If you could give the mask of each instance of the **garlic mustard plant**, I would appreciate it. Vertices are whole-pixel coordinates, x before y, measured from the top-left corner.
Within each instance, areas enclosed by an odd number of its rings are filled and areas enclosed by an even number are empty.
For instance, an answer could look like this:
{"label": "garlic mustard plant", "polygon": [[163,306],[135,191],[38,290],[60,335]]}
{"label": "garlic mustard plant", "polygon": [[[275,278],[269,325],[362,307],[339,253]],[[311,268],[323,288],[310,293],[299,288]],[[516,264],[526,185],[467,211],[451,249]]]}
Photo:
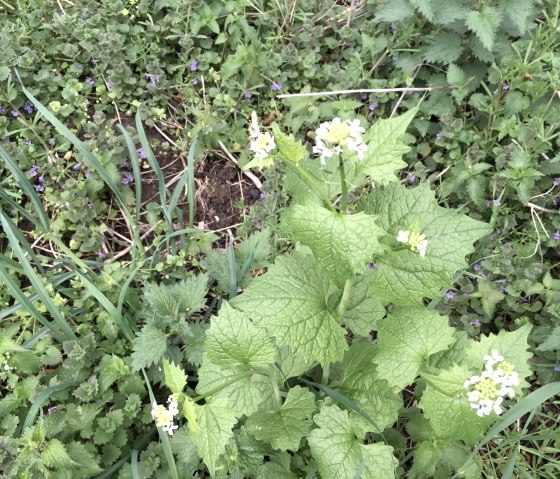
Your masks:
{"label": "garlic mustard plant", "polygon": [[396,238],[398,242],[404,243],[409,245],[411,250],[419,253],[421,257],[425,256],[428,245],[428,241],[425,235],[412,231],[406,231],[400,230]]}
{"label": "garlic mustard plant", "polygon": [[168,400],[169,407],[168,405],[167,409],[164,405],[160,405],[154,401],[152,405],[152,409],[151,413],[152,417],[156,422],[156,426],[161,428],[171,436],[172,436],[174,430],[178,429],[178,425],[174,424],[174,418],[179,412],[178,407],[178,403],[174,401],[171,396]]}
{"label": "garlic mustard plant", "polygon": [[326,164],[326,159],[343,152],[343,147],[352,152],[356,152],[360,160],[364,158],[365,152],[368,146],[363,142],[362,135],[366,131],[360,124],[360,120],[347,120],[343,121],[337,117],[331,121],[322,123],[316,131],[315,145],[312,152],[319,154],[322,165]]}
{"label": "garlic mustard plant", "polygon": [[477,415],[481,416],[487,416],[493,411],[499,415],[503,412],[501,405],[505,397],[514,398],[515,392],[512,386],[519,386],[519,374],[514,369],[516,368],[510,363],[505,361],[503,356],[499,354],[498,350],[493,350],[491,354],[484,356],[485,364],[485,368],[480,375],[476,375],[469,378],[465,381],[464,386],[467,390],[467,396],[471,404],[471,407],[477,409]]}
{"label": "garlic mustard plant", "polygon": [[253,111],[251,117],[251,123],[249,127],[250,149],[255,155],[255,159],[263,166],[270,166],[271,163],[265,161],[276,147],[274,137],[268,132],[261,133],[259,126],[256,111]]}

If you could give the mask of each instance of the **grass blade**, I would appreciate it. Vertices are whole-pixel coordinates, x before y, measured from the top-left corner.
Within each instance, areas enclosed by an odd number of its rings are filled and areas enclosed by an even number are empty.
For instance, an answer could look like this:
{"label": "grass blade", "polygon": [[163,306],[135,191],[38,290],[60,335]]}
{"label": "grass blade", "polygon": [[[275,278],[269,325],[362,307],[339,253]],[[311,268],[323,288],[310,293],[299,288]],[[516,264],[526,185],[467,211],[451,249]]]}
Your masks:
{"label": "grass blade", "polygon": [[132,328],[128,321],[100,290],[82,273],[78,271],[78,274],[81,278],[87,290],[110,315],[115,322],[119,327],[121,331],[129,341],[133,341],[134,335]]}
{"label": "grass blade", "polygon": [[138,458],[139,452],[137,449],[133,449],[131,455],[131,467],[133,479],[141,479],[140,473],[138,467]]}
{"label": "grass blade", "polygon": [[195,192],[194,169],[194,160],[195,150],[198,138],[198,132],[193,135],[193,141],[190,148],[188,156],[187,173],[188,171],[188,182],[187,191],[189,207],[189,227],[192,228],[194,224],[195,212]]}
{"label": "grass blade", "polygon": [[136,224],[139,224],[142,193],[142,180],[140,170],[138,163],[138,157],[136,149],[132,139],[129,134],[123,126],[120,123],[117,127],[125,139],[127,146],[135,180],[135,187],[136,203],[135,214]]}
{"label": "grass blade", "polygon": [[[178,479],[178,473],[169,441],[168,435],[160,428],[157,428],[158,434],[161,441],[164,452],[169,468],[172,479]],[[148,390],[151,404],[157,401],[156,400],[154,395],[146,373],[144,369],[142,369],[144,377]]]}
{"label": "grass blade", "polygon": [[101,163],[84,145],[65,125],[61,122],[40,102],[25,88],[16,69],[16,73],[21,85],[22,91],[44,117],[50,123],[72,143],[82,155],[86,163],[98,173],[111,190],[131,223],[133,223],[133,219],[131,216],[123,196],[122,195],[119,186],[117,186],[107,171]]}
{"label": "grass blade", "polygon": [[39,410],[45,402],[50,396],[52,394],[69,388],[78,385],[79,383],[72,382],[74,383],[65,383],[52,386],[46,388],[39,393],[35,398],[30,408],[29,409],[20,434],[23,434],[27,428],[32,426]]}
{"label": "grass blade", "polygon": [[7,152],[4,148],[0,146],[0,156],[4,161],[18,185],[30,199],[41,224],[41,229],[45,232],[49,231],[50,227],[49,224],[49,220],[43,208],[42,203],[34,188],[29,181],[25,174]]}
{"label": "grass blade", "polygon": [[17,227],[13,224],[11,220],[0,211],[0,219],[4,226],[4,230],[10,242],[12,248],[24,270],[27,277],[52,317],[54,322],[63,334],[63,336],[66,340],[76,339],[74,332],[54,303],[46,290],[42,280],[31,265],[19,243],[14,231]]}
{"label": "grass blade", "polygon": [[229,298],[231,299],[235,297],[237,293],[237,266],[236,262],[234,249],[233,244],[233,238],[230,239],[228,246],[228,252],[227,256],[230,273]]}

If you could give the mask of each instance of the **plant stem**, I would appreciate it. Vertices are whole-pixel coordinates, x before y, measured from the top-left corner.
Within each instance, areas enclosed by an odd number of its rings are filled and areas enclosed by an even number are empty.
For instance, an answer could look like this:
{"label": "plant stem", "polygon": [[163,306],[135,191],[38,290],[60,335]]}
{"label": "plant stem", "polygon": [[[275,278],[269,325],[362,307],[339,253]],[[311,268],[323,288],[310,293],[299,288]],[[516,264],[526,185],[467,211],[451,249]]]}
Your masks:
{"label": "plant stem", "polygon": [[323,368],[322,377],[322,384],[326,386],[327,384],[328,386],[330,371],[330,364],[328,364]]}
{"label": "plant stem", "polygon": [[342,318],[346,310],[349,301],[353,286],[352,279],[347,279],[344,286],[342,298],[341,299],[337,309],[337,313],[340,318]]}
{"label": "plant stem", "polygon": [[230,385],[238,381],[239,380],[249,376],[254,373],[251,371],[245,371],[234,376],[227,381],[223,383],[219,386],[205,393],[195,397],[192,401],[197,402],[200,400],[213,395]]}
{"label": "plant stem", "polygon": [[344,164],[342,158],[339,153],[339,168],[341,184],[341,213],[345,215],[347,208],[347,198],[348,194],[347,189],[347,184],[345,175],[345,171]]}
{"label": "plant stem", "polygon": [[328,208],[330,211],[335,212],[336,210],[333,206],[330,199],[321,189],[313,177],[307,172],[297,165],[288,161],[284,161],[287,167],[293,172],[300,177],[301,180],[307,185],[323,200],[324,206]]}
{"label": "plant stem", "polygon": [[274,397],[276,405],[276,406],[280,409],[282,405],[280,393],[277,382],[274,375],[273,369],[269,375],[270,380],[274,393]]}

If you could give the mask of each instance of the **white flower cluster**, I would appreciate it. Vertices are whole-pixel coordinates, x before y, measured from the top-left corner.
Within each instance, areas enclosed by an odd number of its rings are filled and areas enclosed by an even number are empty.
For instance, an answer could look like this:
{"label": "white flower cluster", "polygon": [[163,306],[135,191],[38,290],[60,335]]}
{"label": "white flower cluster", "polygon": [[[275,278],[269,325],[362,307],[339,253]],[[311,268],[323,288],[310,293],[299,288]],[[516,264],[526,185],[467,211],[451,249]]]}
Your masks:
{"label": "white flower cluster", "polygon": [[164,405],[159,405],[154,401],[152,405],[152,409],[151,413],[153,418],[156,422],[156,426],[161,428],[171,436],[172,436],[174,430],[178,429],[178,425],[173,424],[174,418],[179,412],[178,407],[178,403],[174,399],[172,395],[168,400],[169,405],[167,409]]}
{"label": "white flower cluster", "polygon": [[269,132],[262,133],[259,128],[257,115],[255,111],[253,111],[251,117],[251,124],[249,128],[250,144],[250,150],[254,152],[256,157],[261,161],[267,158],[272,150],[275,148],[275,141],[273,136]]}
{"label": "white flower cluster", "polygon": [[497,350],[493,350],[491,355],[484,355],[485,365],[485,369],[480,376],[473,376],[465,381],[464,386],[467,390],[467,395],[473,409],[477,409],[477,415],[481,417],[489,415],[493,411],[498,415],[503,412],[501,406],[505,396],[512,398],[516,395],[512,386],[519,386],[519,377],[518,372],[514,371],[514,366],[510,363],[506,362],[503,357]]}
{"label": "white flower cluster", "polygon": [[332,120],[333,121],[321,123],[316,132],[315,146],[313,148],[313,152],[320,155],[320,160],[323,165],[326,163],[326,159],[342,152],[344,147],[349,151],[356,152],[359,159],[363,159],[368,146],[363,143],[361,134],[366,132],[362,126],[361,128],[359,120],[348,120],[342,121],[337,117]]}
{"label": "white flower cluster", "polygon": [[397,237],[397,241],[409,245],[411,250],[419,253],[421,257],[425,257],[428,244],[425,235],[415,232],[399,230]]}

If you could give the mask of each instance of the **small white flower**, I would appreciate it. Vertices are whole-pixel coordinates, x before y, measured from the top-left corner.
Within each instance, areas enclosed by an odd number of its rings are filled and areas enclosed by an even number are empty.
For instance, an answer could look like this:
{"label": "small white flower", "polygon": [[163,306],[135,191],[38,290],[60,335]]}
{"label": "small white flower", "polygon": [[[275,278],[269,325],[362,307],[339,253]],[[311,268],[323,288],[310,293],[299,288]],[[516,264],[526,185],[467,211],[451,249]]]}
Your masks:
{"label": "small white flower", "polygon": [[320,155],[320,160],[323,165],[326,163],[326,159],[342,152],[344,147],[349,151],[356,152],[359,159],[363,160],[367,146],[363,141],[361,134],[366,132],[362,126],[361,128],[359,120],[347,120],[343,121],[337,117],[329,122],[323,122],[316,130],[316,142],[313,148],[313,152]]}
{"label": "small white flower", "polygon": [[255,156],[261,161],[268,157],[270,153],[275,147],[275,141],[273,136],[269,132],[261,133],[259,128],[257,115],[253,110],[251,118],[251,124],[249,128],[250,144],[250,150],[255,153]]}
{"label": "small white flower", "polygon": [[173,398],[168,398],[169,407],[167,408],[162,405],[157,404],[157,402],[153,401],[151,414],[156,423],[156,426],[161,428],[170,435],[173,435],[174,430],[178,429],[178,426],[173,424],[174,418],[179,412],[178,407],[178,403],[173,400]]}
{"label": "small white flower", "polygon": [[410,232],[408,231],[399,230],[397,237],[397,241],[403,243],[408,243],[408,241],[410,236]]}
{"label": "small white flower", "polygon": [[502,355],[501,356],[497,350],[493,350],[491,354],[492,355],[484,355],[484,359],[486,362],[486,366],[493,366],[495,363],[500,362],[504,360],[504,358]]}

